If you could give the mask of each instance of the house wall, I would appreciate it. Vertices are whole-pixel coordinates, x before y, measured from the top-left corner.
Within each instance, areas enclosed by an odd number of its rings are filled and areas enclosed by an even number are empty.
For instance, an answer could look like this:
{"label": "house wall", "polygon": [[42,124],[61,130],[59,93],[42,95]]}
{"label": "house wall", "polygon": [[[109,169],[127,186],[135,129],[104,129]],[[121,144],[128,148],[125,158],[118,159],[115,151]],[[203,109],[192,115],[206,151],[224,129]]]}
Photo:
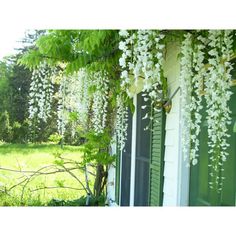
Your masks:
{"label": "house wall", "polygon": [[[184,162],[182,157],[181,146],[181,134],[180,113],[181,109],[180,105],[180,89],[173,98],[171,111],[166,115],[165,139],[164,172],[163,202],[163,206],[171,206],[188,205],[189,179],[189,170]],[[164,67],[164,72],[167,79],[169,91],[169,97],[178,89],[179,85],[180,67],[180,63],[178,57],[180,49],[179,45],[177,43],[168,45],[168,48],[165,60]],[[108,199],[110,199],[109,204],[115,206],[114,200],[115,200],[115,166],[110,166],[108,178]],[[131,92],[134,96],[135,101],[135,94],[141,91],[142,84],[140,80],[137,87],[132,87]],[[115,153],[115,143],[112,149],[112,153]],[[132,199],[132,193],[131,196]]]}
{"label": "house wall", "polygon": [[[108,171],[107,188],[107,204],[110,206],[117,206],[116,202],[115,201],[115,192],[116,170],[115,164],[113,164],[108,167]],[[116,154],[116,143],[113,141],[110,148],[110,152],[112,155]]]}
{"label": "house wall", "polygon": [[[180,89],[173,98],[171,111],[166,115],[166,125],[165,129],[166,133],[165,138],[164,173],[163,202],[163,206],[169,206],[188,205],[188,177],[189,173],[188,169],[183,161],[182,157],[181,146],[181,141],[180,106]],[[169,44],[164,67],[164,72],[167,79],[169,91],[169,97],[173,94],[179,86],[180,64],[178,57],[179,52],[180,48],[178,44]]]}

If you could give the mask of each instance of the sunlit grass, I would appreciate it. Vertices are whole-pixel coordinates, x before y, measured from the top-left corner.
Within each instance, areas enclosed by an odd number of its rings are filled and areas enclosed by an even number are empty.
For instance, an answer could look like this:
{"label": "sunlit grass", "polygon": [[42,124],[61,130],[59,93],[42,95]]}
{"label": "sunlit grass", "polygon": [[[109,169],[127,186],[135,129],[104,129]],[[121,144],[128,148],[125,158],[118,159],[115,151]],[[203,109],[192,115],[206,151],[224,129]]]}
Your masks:
{"label": "sunlit grass", "polygon": [[[2,193],[0,193],[0,205],[11,205],[15,206],[20,205],[45,205],[52,199],[61,199],[66,200],[77,199],[86,193],[82,190],[76,190],[64,188],[59,188],[60,186],[81,189],[81,187],[77,180],[76,180],[67,173],[58,173],[53,175],[41,176],[37,177],[27,185],[27,189],[23,198],[21,200],[22,186],[19,186],[8,192],[11,196],[6,195],[3,191],[18,183],[22,180],[22,173],[10,172],[11,171],[0,170],[0,189]],[[44,144],[40,145],[30,144],[25,145],[21,144],[0,144],[0,167],[18,170],[37,170],[45,166],[54,164],[55,158],[55,153],[62,153],[62,157],[68,158],[73,160],[80,161],[82,157],[81,147],[65,146],[62,151],[59,145],[49,144]],[[84,184],[85,179],[83,172],[77,170],[73,170],[73,173],[81,179]],[[52,189],[45,189],[37,191],[33,191],[36,189],[46,187],[56,187]]]}

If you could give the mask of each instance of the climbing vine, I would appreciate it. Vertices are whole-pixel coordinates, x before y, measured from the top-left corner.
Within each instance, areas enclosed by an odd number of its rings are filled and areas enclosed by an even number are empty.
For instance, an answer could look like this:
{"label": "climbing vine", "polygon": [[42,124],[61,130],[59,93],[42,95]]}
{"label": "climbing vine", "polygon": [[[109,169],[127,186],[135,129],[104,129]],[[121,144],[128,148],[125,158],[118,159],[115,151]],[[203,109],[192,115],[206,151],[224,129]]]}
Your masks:
{"label": "climbing vine", "polygon": [[[75,110],[78,114],[78,122],[83,123],[86,128],[89,119],[96,136],[102,134],[108,125],[111,112],[115,111],[116,115],[114,130],[117,135],[119,147],[123,150],[127,136],[128,106],[134,94],[141,89],[145,102],[150,102],[151,110],[146,105],[141,108],[147,111],[142,119],[148,118],[154,122],[152,115],[147,110],[160,111],[168,99],[168,89],[163,70],[167,43],[170,37],[170,31],[162,30],[120,30],[119,33],[114,31],[93,33],[89,31],[71,32],[71,34],[60,31],[57,37],[57,31],[42,37],[38,44],[40,49],[37,53],[45,52],[51,63],[65,61],[67,70],[71,75],[63,75],[59,90],[58,120],[61,134],[65,131],[65,124],[68,119],[68,112]],[[178,37],[183,38],[180,50],[181,55],[180,64],[181,112],[183,153],[184,158],[189,160],[189,164],[196,165],[199,159],[199,137],[201,130],[203,103],[206,102],[206,116],[208,127],[208,141],[210,164],[213,171],[210,175],[214,176],[223,171],[222,165],[227,159],[228,138],[227,127],[230,121],[230,111],[227,105],[231,95],[230,87],[232,64],[230,60],[233,53],[233,40],[232,31],[224,30],[198,31],[185,31],[177,32]],[[50,114],[50,106],[53,88],[50,78],[52,73],[46,64],[41,62],[34,72],[31,86],[30,103],[30,115],[32,119],[37,113],[39,118],[45,121]],[[61,37],[63,34],[69,47],[64,50],[58,50],[57,45],[64,46],[59,41],[52,45],[53,50],[49,50],[45,42]],[[216,184],[220,190],[222,180],[212,178],[211,185]],[[105,45],[110,45],[107,51]]]}

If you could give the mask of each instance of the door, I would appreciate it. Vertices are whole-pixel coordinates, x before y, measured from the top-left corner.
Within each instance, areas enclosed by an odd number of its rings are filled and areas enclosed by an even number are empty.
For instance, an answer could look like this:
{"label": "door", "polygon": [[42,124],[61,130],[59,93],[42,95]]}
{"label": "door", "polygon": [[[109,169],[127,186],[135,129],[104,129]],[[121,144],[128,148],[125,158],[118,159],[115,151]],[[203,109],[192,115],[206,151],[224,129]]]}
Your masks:
{"label": "door", "polygon": [[208,139],[207,128],[206,116],[206,112],[203,112],[203,119],[200,136],[200,152],[199,163],[195,166],[191,166],[190,179],[190,205],[195,206],[235,206],[236,192],[236,88],[235,85],[232,89],[233,95],[232,94],[229,104],[231,112],[232,121],[229,127],[229,134],[231,135],[228,140],[229,145],[230,143],[229,152],[229,156],[226,162],[224,162],[224,171],[218,175],[224,175],[225,178],[222,190],[219,194],[215,189],[210,189],[208,183],[210,179],[210,171],[208,165],[209,165],[208,158],[208,147],[207,143]]}

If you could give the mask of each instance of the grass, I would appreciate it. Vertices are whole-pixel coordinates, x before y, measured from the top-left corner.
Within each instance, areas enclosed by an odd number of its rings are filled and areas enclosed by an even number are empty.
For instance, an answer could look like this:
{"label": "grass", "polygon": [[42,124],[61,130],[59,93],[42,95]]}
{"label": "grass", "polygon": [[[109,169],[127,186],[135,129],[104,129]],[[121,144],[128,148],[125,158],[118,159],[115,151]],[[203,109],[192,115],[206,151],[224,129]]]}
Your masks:
{"label": "grass", "polygon": [[[4,189],[8,189],[17,183],[22,180],[22,173],[11,172],[4,170],[0,170],[0,206],[20,206],[24,205],[31,206],[40,206],[45,205],[53,199],[73,200],[85,195],[85,190],[68,189],[64,187],[70,187],[78,189],[82,189],[77,180],[76,180],[67,173],[59,173],[51,175],[42,175],[33,179],[28,185],[23,199],[21,199],[22,185],[15,188],[8,192],[10,196],[4,193]],[[54,164],[55,160],[55,153],[62,153],[62,157],[68,158],[76,161],[80,161],[82,157],[81,147],[65,146],[62,151],[59,145],[51,144],[0,144],[0,167],[18,170],[37,170],[44,166]],[[81,179],[84,184],[85,181],[83,172],[77,170],[73,170],[73,173]],[[34,191],[35,189],[48,187],[51,189],[45,189]]]}

